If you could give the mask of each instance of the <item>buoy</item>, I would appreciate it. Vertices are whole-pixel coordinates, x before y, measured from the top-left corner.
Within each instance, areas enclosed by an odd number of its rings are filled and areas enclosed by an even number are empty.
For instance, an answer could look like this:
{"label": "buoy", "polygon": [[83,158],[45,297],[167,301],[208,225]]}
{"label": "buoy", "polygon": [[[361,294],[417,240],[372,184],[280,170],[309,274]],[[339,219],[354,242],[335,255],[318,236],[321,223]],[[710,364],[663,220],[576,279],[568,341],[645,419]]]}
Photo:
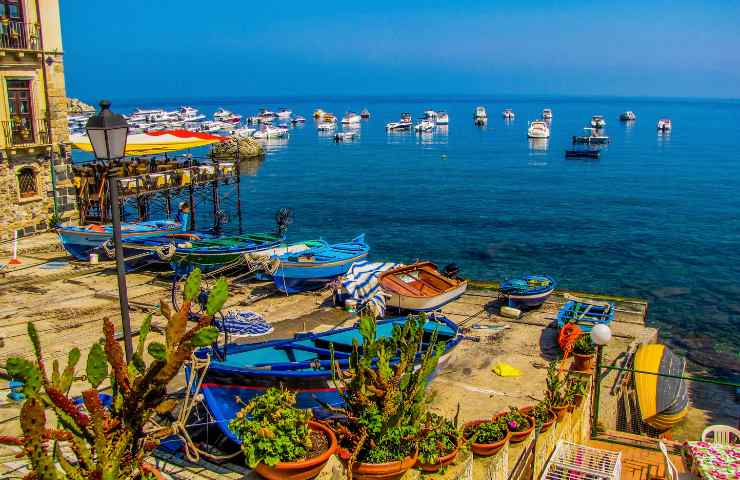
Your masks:
{"label": "buoy", "polygon": [[17,259],[17,242],[18,240],[17,231],[18,230],[14,231],[13,246],[12,257],[10,261],[7,263],[10,265],[18,265],[22,263]]}
{"label": "buoy", "polygon": [[502,306],[500,309],[500,314],[503,316],[510,318],[518,318],[521,314],[521,310],[514,308],[506,306]]}

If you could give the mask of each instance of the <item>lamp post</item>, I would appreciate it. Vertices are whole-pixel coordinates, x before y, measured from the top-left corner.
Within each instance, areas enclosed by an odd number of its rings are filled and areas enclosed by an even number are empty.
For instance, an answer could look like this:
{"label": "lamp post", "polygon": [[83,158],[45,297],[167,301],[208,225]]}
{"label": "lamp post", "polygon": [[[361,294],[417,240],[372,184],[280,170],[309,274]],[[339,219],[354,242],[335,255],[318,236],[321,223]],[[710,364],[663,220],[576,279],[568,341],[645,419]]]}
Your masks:
{"label": "lamp post", "polygon": [[597,352],[595,366],[594,370],[595,376],[593,402],[593,416],[591,434],[594,438],[597,433],[597,426],[599,413],[601,373],[601,365],[603,352],[603,348],[610,340],[612,336],[612,332],[608,326],[603,324],[594,325],[590,333],[591,339],[597,347]]}
{"label": "lamp post", "polygon": [[[129,125],[123,116],[110,111],[110,101],[100,100],[100,113],[89,118],[86,128],[96,159],[107,162],[124,157]],[[113,235],[118,283],[118,289],[126,358],[129,363],[133,355],[133,349],[124,261],[122,245],[120,209],[118,194],[118,181],[115,174],[109,174],[110,200],[112,217]]]}

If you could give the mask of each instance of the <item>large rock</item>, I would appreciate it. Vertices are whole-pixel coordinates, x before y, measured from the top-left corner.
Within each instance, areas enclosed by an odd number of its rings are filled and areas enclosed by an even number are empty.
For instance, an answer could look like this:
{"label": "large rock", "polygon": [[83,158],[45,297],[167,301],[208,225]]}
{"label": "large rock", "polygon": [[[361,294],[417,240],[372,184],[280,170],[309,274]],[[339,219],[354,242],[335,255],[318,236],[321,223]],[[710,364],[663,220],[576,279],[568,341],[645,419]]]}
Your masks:
{"label": "large rock", "polygon": [[213,157],[219,160],[230,160],[251,158],[263,155],[263,147],[255,139],[247,137],[233,136],[224,141],[214,145],[212,149]]}
{"label": "large rock", "polygon": [[87,104],[78,99],[74,98],[67,98],[67,110],[70,115],[77,115],[87,113],[95,112],[97,110],[92,106]]}

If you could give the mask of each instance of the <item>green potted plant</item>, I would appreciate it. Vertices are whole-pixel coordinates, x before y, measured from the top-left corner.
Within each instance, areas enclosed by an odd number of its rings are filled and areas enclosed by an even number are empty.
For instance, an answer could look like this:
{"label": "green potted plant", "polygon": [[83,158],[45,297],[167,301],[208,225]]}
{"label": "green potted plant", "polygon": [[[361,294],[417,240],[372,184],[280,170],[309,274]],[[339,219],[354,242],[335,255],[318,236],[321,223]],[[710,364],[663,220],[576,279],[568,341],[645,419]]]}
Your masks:
{"label": "green potted plant", "polygon": [[463,434],[464,439],[469,443],[474,454],[483,457],[492,456],[502,449],[510,438],[511,434],[504,419],[499,415],[490,420],[476,420],[466,423],[464,427]]}
{"label": "green potted plant", "polygon": [[521,412],[534,418],[537,430],[541,433],[548,431],[550,427],[554,424],[557,419],[556,413],[548,407],[546,401],[542,401],[533,406],[529,406],[521,408]]}
{"label": "green potted plant", "polygon": [[243,407],[229,424],[229,429],[240,439],[247,465],[264,478],[271,480],[305,480],[316,476],[336,450],[337,442],[333,431],[326,425],[313,421],[311,411],[295,408],[295,394],[286,390],[272,387],[252,400]]}
{"label": "green potted plant", "polygon": [[569,374],[566,378],[566,396],[570,401],[571,406],[569,410],[571,411],[576,407],[580,406],[588,390],[588,383],[586,378],[582,378],[576,374]]}
{"label": "green potted plant", "polygon": [[566,395],[566,385],[561,376],[558,360],[554,360],[549,363],[547,370],[545,400],[548,407],[557,415],[557,421],[562,421],[569,407],[569,399]]}
{"label": "green potted plant", "polygon": [[506,423],[507,427],[511,433],[510,443],[518,443],[524,440],[535,428],[535,420],[530,416],[525,415],[522,411],[515,407],[510,407],[509,411],[503,414],[501,417]]}
{"label": "green potted plant", "polygon": [[[342,371],[334,360],[332,349],[333,380],[343,400],[343,408],[329,408],[342,416],[333,426],[340,442],[339,454],[345,461],[354,479],[378,479],[391,480],[400,477],[417,463],[421,424],[428,402],[426,387],[428,380],[444,350],[444,343],[438,342],[436,330],[428,338],[425,334],[426,315],[409,316],[404,324],[394,326],[391,336],[376,337],[376,321],[369,317],[360,318],[359,325],[362,344],[354,340],[348,368]],[[423,350],[423,343],[429,346]]]}
{"label": "green potted plant", "polygon": [[573,349],[573,370],[583,372],[587,372],[591,370],[595,353],[595,346],[589,334],[582,334],[575,343]]}
{"label": "green potted plant", "polygon": [[431,412],[427,412],[422,422],[421,434],[419,444],[419,455],[417,465],[422,471],[429,472],[436,472],[452,463],[455,459],[459,451],[459,437],[457,429],[457,422],[459,411],[459,404],[458,411],[453,421]]}

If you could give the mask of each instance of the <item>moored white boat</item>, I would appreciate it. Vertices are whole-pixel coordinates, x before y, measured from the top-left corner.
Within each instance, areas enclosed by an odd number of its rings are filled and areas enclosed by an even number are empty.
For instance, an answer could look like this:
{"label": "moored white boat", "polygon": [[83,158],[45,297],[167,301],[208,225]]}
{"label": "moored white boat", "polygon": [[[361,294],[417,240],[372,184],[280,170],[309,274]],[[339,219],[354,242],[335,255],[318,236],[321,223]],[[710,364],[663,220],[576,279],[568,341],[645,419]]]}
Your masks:
{"label": "moored white boat", "polygon": [[255,132],[252,136],[256,139],[284,138],[288,136],[288,129],[283,127],[275,127],[267,125],[264,125],[260,130]]}
{"label": "moored white boat", "polygon": [[336,124],[337,123],[333,122],[322,121],[318,126],[318,130],[323,131],[330,131],[335,129],[336,128]]}
{"label": "moored white boat", "polygon": [[213,117],[214,121],[220,122],[231,123],[240,123],[242,116],[229,111],[222,108],[219,108],[215,113],[214,111]]}
{"label": "moored white boat", "polygon": [[544,108],[542,114],[542,118],[545,120],[551,120],[553,116],[552,111],[550,108]]}
{"label": "moored white boat", "polygon": [[361,118],[359,114],[350,111],[346,113],[341,122],[343,124],[357,124],[361,123]]}
{"label": "moored white boat", "polygon": [[291,119],[291,123],[296,124],[306,123],[304,122],[306,121],[305,117],[304,117],[300,115],[297,115]]}
{"label": "moored white boat", "polygon": [[200,114],[198,110],[192,107],[188,106],[181,106],[178,111],[178,116],[181,121],[191,122],[195,122],[205,120],[207,116]]}
{"label": "moored white boat", "polygon": [[423,120],[418,124],[414,126],[415,130],[420,133],[432,131],[435,127],[435,123],[429,120]]}
{"label": "moored white boat", "polygon": [[672,123],[670,119],[666,118],[661,118],[657,123],[657,130],[664,131],[668,131],[672,129]]}
{"label": "moored white boat", "polygon": [[289,109],[285,108],[281,108],[277,113],[277,117],[281,119],[288,119],[292,116],[292,111]]}
{"label": "moored white boat", "polygon": [[346,131],[342,132],[338,132],[334,135],[334,139],[335,143],[350,141],[354,140],[357,136],[357,132],[349,131]]}
{"label": "moored white boat", "polygon": [[505,119],[513,119],[515,118],[515,114],[513,110],[510,108],[505,108],[502,113],[502,117]]}
{"label": "moored white boat", "polygon": [[547,124],[544,120],[534,120],[529,123],[528,132],[528,138],[550,138],[550,130]]}
{"label": "moored white boat", "polygon": [[474,119],[479,120],[483,119],[487,119],[487,112],[484,106],[479,106],[475,108]]}
{"label": "moored white boat", "polygon": [[606,121],[602,115],[593,115],[591,121],[591,126],[594,128],[600,129],[605,127],[606,125]]}
{"label": "moored white boat", "polygon": [[445,111],[438,111],[436,116],[436,120],[435,122],[437,126],[442,125],[448,125],[449,121],[449,117],[447,112]]}
{"label": "moored white boat", "polygon": [[620,121],[632,121],[636,120],[636,116],[634,112],[632,111],[624,111],[620,116]]}

